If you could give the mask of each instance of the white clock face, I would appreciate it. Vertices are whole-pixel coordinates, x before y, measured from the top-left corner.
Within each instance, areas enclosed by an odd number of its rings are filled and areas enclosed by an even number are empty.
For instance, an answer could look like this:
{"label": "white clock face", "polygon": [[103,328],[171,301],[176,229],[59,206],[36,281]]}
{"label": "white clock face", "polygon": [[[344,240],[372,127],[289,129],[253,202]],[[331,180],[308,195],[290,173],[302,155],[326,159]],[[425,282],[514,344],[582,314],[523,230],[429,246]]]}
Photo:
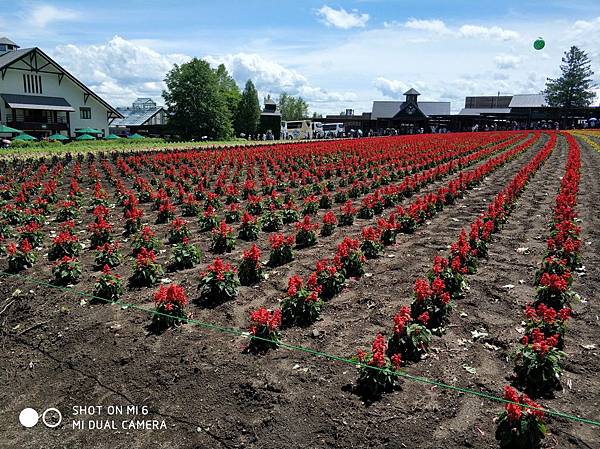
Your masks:
{"label": "white clock face", "polygon": [[415,111],[414,105],[413,107],[412,105],[407,107],[407,113],[409,114],[413,114]]}

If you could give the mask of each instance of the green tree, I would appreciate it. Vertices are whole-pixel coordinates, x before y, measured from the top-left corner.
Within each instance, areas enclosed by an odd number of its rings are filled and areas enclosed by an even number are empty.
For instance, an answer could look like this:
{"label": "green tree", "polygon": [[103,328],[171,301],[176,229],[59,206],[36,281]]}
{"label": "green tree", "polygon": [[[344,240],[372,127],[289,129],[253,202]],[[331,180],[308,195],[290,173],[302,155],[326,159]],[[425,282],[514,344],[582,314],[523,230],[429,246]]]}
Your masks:
{"label": "green tree", "polygon": [[295,97],[291,96],[284,91],[279,97],[278,102],[278,106],[282,116],[282,120],[286,121],[295,120],[300,120],[308,116],[308,105],[302,97]]}
{"label": "green tree", "polygon": [[236,119],[236,124],[235,128],[238,133],[243,133],[247,135],[255,135],[260,119],[260,107],[257,90],[251,80],[248,80],[242,93],[237,112]]}
{"label": "green tree", "polygon": [[162,94],[171,116],[170,123],[176,132],[180,134],[185,138],[197,138],[205,135],[212,139],[227,139],[233,135],[230,112],[223,94],[220,88],[217,74],[206,61],[194,58],[190,62],[175,66],[166,76],[166,89]]}
{"label": "green tree", "polygon": [[553,79],[548,78],[547,80],[545,93],[549,106],[560,107],[586,107],[590,105],[595,96],[591,89],[594,85],[591,77],[593,73],[589,59],[586,53],[573,45],[569,50],[565,52],[562,61],[561,67],[562,74],[559,78]]}
{"label": "green tree", "polygon": [[240,90],[236,82],[229,74],[224,64],[220,64],[216,70],[220,89],[222,94],[225,99],[226,104],[232,118],[236,117],[237,111],[241,96]]}

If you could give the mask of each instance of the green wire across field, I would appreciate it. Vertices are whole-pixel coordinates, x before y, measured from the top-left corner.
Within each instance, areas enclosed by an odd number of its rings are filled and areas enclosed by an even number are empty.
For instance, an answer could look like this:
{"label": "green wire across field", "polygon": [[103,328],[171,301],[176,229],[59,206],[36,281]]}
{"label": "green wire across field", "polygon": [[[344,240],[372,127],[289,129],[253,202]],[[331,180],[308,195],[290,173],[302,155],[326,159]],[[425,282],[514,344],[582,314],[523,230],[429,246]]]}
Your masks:
{"label": "green wire across field", "polygon": [[[538,408],[513,402],[498,396],[470,389],[447,384],[433,379],[409,374],[402,371],[395,371],[364,364],[348,358],[316,350],[303,346],[289,344],[283,341],[278,341],[278,347],[293,351],[303,352],[314,356],[336,361],[351,365],[393,374],[408,380],[447,389],[501,403],[508,404],[514,404],[524,408],[541,411],[548,415],[590,425],[596,427],[600,427],[600,421],[580,417],[559,411],[545,408]],[[92,294],[70,288],[55,285],[48,282],[38,280],[24,275],[0,271],[0,275],[19,279],[34,284],[60,290],[66,293],[120,306],[125,309],[134,309],[152,316],[159,316],[174,319],[219,333],[245,337],[267,342],[272,342],[265,338],[253,336],[246,331],[236,328],[226,327],[186,317],[181,318],[122,301],[110,301]]]}

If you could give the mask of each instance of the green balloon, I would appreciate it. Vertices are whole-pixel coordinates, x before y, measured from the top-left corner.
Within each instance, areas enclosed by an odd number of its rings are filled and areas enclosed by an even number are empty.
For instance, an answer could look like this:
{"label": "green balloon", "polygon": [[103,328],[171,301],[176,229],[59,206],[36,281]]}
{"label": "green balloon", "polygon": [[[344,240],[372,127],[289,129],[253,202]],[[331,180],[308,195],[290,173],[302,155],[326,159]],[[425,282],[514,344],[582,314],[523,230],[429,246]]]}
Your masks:
{"label": "green balloon", "polygon": [[535,40],[533,45],[534,49],[539,50],[543,49],[545,46],[545,41],[541,37],[536,40]]}

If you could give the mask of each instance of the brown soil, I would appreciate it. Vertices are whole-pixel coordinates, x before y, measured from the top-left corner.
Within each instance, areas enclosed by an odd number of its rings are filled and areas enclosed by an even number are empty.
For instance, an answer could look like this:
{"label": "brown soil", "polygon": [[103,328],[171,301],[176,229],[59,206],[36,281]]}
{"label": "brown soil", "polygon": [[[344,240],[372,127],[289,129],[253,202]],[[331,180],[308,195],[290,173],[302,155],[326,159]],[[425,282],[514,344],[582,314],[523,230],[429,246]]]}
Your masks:
{"label": "brown soil", "polygon": [[[368,406],[349,390],[356,377],[354,366],[281,349],[256,356],[241,353],[246,340],[187,325],[156,335],[147,332],[148,316],[116,306],[80,304],[80,298],[66,292],[0,277],[0,345],[0,448],[286,448],[402,448],[495,447],[493,419],[502,406],[487,400],[405,380],[399,390]],[[469,279],[471,289],[453,312],[450,329],[442,338],[435,337],[430,357],[406,369],[409,373],[492,394],[500,394],[513,367],[507,358],[518,338],[523,305],[533,297],[532,276],[544,250],[548,219],[566,160],[566,149],[563,140],[528,186],[508,222],[490,246],[490,256]],[[399,236],[397,245],[386,249],[385,257],[369,262],[366,270],[373,275],[354,282],[325,306],[321,320],[309,328],[285,330],[285,341],[342,356],[351,356],[358,347],[367,347],[377,331],[390,328],[392,315],[403,304],[407,304],[415,277],[425,274],[435,254],[442,252],[535,153],[539,144],[492,174],[483,183],[411,235]],[[587,271],[573,285],[586,302],[573,305],[577,313],[568,328],[562,390],[542,405],[594,419],[600,409],[600,351],[583,349],[582,345],[598,344],[600,306],[593,296],[599,286],[600,204],[600,154],[582,145],[582,175],[578,207],[583,229],[582,259]],[[243,288],[237,299],[210,310],[191,306],[195,318],[225,326],[246,327],[248,311],[261,305],[276,306],[290,273],[308,273],[317,257],[331,255],[344,232],[356,234],[367,221],[358,220],[354,226],[326,239],[320,238],[318,247],[297,251],[295,263],[270,271],[269,279],[254,288]],[[149,406],[150,414],[133,418],[166,420],[167,430],[73,430],[73,405],[128,405]],[[600,429],[551,417],[548,445],[564,448],[599,448]],[[53,430],[40,424],[29,430],[20,426],[16,417],[24,407],[61,409],[64,423]],[[195,292],[198,269],[166,274]],[[140,305],[150,305],[151,288],[129,293],[123,299]],[[47,282],[51,277],[47,263],[38,263],[25,274]],[[88,291],[95,274],[90,268],[75,289]],[[202,267],[210,260],[207,236],[197,239],[206,254]],[[484,329],[490,336],[472,342],[471,331]],[[84,267],[91,266],[92,254],[81,257]],[[242,245],[226,259],[239,260]],[[126,277],[132,269],[126,263],[118,271]],[[164,238],[166,226],[153,226]],[[521,246],[530,248],[526,254],[516,253]],[[469,373],[463,366],[475,368],[476,374]],[[107,419],[106,414],[86,418]]]}

